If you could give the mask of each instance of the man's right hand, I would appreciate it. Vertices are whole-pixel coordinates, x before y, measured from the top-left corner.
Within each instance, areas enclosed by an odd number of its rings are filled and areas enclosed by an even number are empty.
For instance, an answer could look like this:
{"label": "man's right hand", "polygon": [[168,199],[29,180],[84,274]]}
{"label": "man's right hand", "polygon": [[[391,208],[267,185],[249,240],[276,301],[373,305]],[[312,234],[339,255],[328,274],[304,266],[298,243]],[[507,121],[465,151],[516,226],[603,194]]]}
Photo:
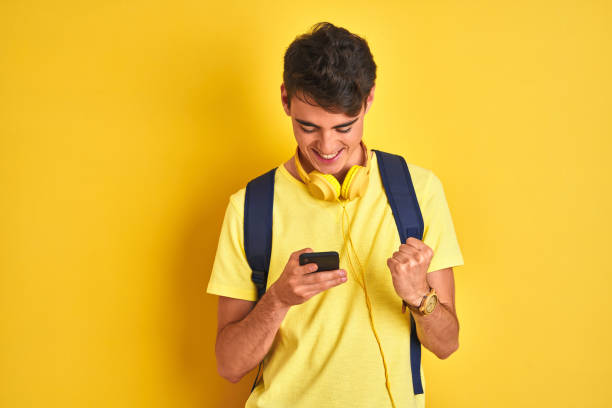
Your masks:
{"label": "man's right hand", "polygon": [[346,271],[342,269],[314,273],[317,269],[317,265],[313,263],[303,265],[299,265],[299,256],[303,253],[313,252],[312,248],[304,248],[291,254],[282,274],[271,286],[268,291],[285,307],[301,304],[317,294],[332,287],[337,286],[347,281]]}

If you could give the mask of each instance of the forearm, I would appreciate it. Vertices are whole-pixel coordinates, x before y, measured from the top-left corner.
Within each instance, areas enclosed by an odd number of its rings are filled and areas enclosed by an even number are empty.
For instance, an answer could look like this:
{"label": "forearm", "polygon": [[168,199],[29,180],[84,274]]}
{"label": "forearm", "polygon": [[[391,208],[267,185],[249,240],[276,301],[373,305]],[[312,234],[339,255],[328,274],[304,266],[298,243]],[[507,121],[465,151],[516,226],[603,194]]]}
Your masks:
{"label": "forearm", "polygon": [[459,322],[451,306],[443,303],[438,303],[432,313],[428,315],[423,315],[411,312],[414,317],[417,329],[417,335],[422,345],[431,351],[441,359],[445,359],[458,349],[458,342]]}
{"label": "forearm", "polygon": [[218,334],[215,347],[218,369],[220,374],[225,378],[233,382],[237,382],[257,365],[266,355],[282,322],[290,307],[282,305],[275,297],[273,291],[267,291],[243,320],[229,324]]}

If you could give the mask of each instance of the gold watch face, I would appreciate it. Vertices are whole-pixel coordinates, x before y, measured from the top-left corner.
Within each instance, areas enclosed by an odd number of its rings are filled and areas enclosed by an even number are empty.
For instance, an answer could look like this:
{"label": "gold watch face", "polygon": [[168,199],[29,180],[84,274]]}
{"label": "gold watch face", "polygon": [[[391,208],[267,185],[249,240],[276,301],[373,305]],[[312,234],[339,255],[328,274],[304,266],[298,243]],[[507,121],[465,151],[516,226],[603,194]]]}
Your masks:
{"label": "gold watch face", "polygon": [[429,298],[425,308],[425,311],[427,314],[432,313],[437,303],[437,296],[434,295]]}

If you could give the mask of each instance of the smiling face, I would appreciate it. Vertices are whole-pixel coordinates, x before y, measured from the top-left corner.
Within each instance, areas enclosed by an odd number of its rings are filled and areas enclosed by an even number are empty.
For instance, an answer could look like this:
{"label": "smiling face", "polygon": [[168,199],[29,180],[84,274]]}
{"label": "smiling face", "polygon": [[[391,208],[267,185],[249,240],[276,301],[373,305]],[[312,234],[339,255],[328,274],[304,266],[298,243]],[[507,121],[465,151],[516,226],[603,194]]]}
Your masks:
{"label": "smiling face", "polygon": [[299,98],[293,95],[289,109],[287,101],[287,93],[283,83],[281,89],[281,98],[286,114],[292,118],[294,136],[298,145],[300,162],[307,173],[313,170],[317,170],[322,173],[334,175],[341,184],[347,172],[354,165],[364,165],[366,160],[361,144],[363,133],[363,120],[373,101],[374,91],[374,86],[367,99],[367,106],[361,110],[357,116],[352,117],[342,113],[331,113],[318,106],[311,105],[303,101],[303,94]]}

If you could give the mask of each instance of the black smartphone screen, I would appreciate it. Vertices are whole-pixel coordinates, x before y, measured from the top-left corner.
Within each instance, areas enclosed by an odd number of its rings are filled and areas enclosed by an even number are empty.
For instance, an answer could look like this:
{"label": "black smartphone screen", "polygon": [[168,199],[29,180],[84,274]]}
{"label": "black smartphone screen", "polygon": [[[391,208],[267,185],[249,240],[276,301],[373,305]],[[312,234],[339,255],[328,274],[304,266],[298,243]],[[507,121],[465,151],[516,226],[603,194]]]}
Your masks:
{"label": "black smartphone screen", "polygon": [[310,263],[316,263],[319,269],[315,272],[334,270],[339,269],[339,256],[338,252],[334,251],[330,251],[328,252],[316,252],[304,253],[300,255],[299,260],[300,265],[304,265]]}

